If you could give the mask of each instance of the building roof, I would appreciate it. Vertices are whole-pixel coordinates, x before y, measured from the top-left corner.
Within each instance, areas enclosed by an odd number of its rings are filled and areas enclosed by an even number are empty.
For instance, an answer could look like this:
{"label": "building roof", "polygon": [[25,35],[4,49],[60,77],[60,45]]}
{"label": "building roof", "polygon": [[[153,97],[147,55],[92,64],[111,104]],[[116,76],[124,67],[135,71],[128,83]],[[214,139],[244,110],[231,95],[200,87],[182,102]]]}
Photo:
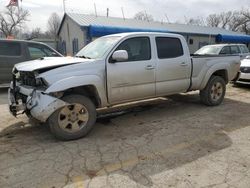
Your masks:
{"label": "building roof", "polygon": [[[132,19],[126,19],[114,17],[110,17],[100,16],[90,15],[74,13],[67,13],[64,15],[64,19],[67,14],[73,21],[77,23],[79,26],[86,27],[93,25],[97,26],[116,27],[126,28],[145,29],[154,30],[152,29],[159,30],[165,30],[169,32],[178,33],[196,34],[207,35],[219,35],[217,34],[226,35],[244,35],[244,34],[227,30],[220,28],[214,27],[200,26],[184,24],[171,23],[159,22],[151,22]],[[61,24],[61,26],[64,20],[63,18],[63,20]],[[60,28],[59,31],[60,33]]]}

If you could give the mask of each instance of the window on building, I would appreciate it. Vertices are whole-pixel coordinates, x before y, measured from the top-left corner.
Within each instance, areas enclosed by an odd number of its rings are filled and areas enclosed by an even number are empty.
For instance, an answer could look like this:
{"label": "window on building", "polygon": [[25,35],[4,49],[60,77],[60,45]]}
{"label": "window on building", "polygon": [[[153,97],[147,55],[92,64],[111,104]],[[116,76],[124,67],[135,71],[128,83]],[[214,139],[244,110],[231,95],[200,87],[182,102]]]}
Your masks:
{"label": "window on building", "polygon": [[230,49],[230,47],[229,46],[225,46],[225,48],[224,46],[220,52],[220,54],[231,54]]}
{"label": "window on building", "polygon": [[189,43],[191,46],[194,42],[193,39],[189,39]]}
{"label": "window on building", "polygon": [[72,42],[73,52],[74,56],[79,50],[78,41],[79,40],[75,38]]}
{"label": "window on building", "polygon": [[0,56],[21,56],[21,47],[20,43],[12,42],[8,42],[0,41]]}
{"label": "window on building", "polygon": [[158,57],[160,59],[173,58],[178,57],[183,55],[183,48],[181,42],[178,38],[162,37],[156,37],[156,41]]}
{"label": "window on building", "polygon": [[150,60],[151,58],[151,52],[150,39],[147,37],[134,37],[136,38],[131,38],[126,40],[120,44],[116,51],[119,50],[126,50],[128,53],[128,61],[135,61]]}

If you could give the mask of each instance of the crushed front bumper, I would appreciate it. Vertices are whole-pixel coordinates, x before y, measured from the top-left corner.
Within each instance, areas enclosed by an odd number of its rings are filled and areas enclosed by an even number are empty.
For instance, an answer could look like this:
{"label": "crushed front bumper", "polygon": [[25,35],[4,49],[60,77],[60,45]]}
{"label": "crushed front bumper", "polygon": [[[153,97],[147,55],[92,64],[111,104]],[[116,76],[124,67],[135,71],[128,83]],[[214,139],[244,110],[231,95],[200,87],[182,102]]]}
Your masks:
{"label": "crushed front bumper", "polygon": [[32,117],[42,122],[46,122],[50,115],[56,111],[58,109],[66,105],[67,105],[67,103],[57,98],[45,93],[42,91],[34,89],[34,88],[17,85],[13,87],[13,83],[11,85],[8,92],[9,108],[10,112],[15,116],[16,116],[25,112],[25,111],[29,111]]}

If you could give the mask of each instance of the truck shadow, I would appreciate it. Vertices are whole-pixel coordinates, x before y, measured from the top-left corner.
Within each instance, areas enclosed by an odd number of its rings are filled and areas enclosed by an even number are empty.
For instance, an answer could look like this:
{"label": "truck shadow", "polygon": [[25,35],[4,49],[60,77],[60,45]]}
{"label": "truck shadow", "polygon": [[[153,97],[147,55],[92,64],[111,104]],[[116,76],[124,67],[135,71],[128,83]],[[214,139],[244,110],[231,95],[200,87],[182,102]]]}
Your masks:
{"label": "truck shadow", "polygon": [[[104,172],[111,174],[118,174],[128,176],[133,181],[145,186],[152,186],[153,183],[150,177],[163,171],[174,169],[208,155],[231,146],[232,141],[228,134],[233,131],[239,129],[249,126],[250,117],[241,112],[249,111],[249,103],[245,103],[227,98],[222,105],[215,107],[207,107],[200,104],[198,94],[182,94],[171,96],[164,100],[144,104],[140,107],[136,107],[123,110],[118,113],[105,114],[101,114],[96,125],[90,134],[85,138],[69,142],[61,142],[55,139],[49,132],[48,128],[42,125],[30,126],[25,127],[24,123],[10,125],[10,127],[14,126],[18,127],[12,131],[3,130],[0,142],[12,153],[19,158],[23,158],[27,155],[32,155],[30,151],[55,155],[55,150],[62,158],[66,152],[71,154],[76,162],[86,165],[74,165],[73,171],[80,172],[79,176],[86,177],[90,179],[97,178],[105,174]],[[91,164],[86,164],[86,160],[90,155],[94,159],[89,159]],[[6,150],[0,148],[0,155]],[[70,177],[72,182],[74,177]],[[7,158],[5,162],[9,163]]]}

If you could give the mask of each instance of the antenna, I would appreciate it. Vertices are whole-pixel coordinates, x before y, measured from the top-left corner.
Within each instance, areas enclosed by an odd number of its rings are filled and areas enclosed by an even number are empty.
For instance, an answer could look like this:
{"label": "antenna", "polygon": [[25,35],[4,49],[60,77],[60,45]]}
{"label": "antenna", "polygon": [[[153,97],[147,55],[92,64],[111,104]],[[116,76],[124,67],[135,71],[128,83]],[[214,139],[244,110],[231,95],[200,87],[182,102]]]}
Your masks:
{"label": "antenna", "polygon": [[122,14],[123,16],[124,21],[125,19],[123,7],[121,7]]}
{"label": "antenna", "polygon": [[148,16],[146,10],[145,11],[145,15],[148,22],[149,22]]}
{"label": "antenna", "polygon": [[107,17],[109,17],[109,8],[107,8]]}
{"label": "antenna", "polygon": [[63,0],[63,8],[65,14],[66,12],[66,7],[65,0]]}
{"label": "antenna", "polygon": [[94,3],[95,16],[97,17],[97,13],[96,4]]}

